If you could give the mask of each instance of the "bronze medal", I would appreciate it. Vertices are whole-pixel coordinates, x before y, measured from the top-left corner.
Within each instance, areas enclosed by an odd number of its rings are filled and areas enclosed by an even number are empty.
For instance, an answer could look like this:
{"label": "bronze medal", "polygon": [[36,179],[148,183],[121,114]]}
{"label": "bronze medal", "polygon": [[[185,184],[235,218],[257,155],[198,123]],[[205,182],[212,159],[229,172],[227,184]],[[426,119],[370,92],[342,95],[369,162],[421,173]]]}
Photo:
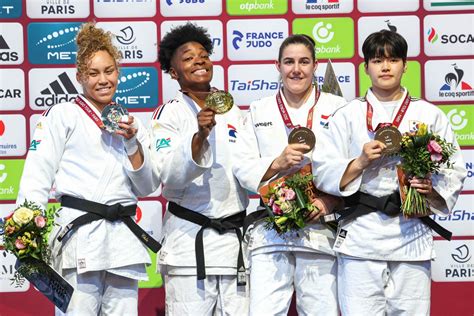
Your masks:
{"label": "bronze medal", "polygon": [[290,133],[288,137],[288,143],[291,144],[297,143],[301,144],[305,144],[309,146],[309,150],[305,151],[305,153],[309,152],[314,148],[316,140],[315,135],[311,129],[304,127],[297,127],[299,128],[294,128]]}
{"label": "bronze medal", "polygon": [[216,112],[216,114],[222,114],[227,112],[232,108],[234,103],[233,98],[231,94],[225,91],[217,90],[219,91],[212,92],[206,97],[205,102],[206,106],[210,108]]}
{"label": "bronze medal", "polygon": [[401,140],[402,136],[400,132],[396,127],[392,126],[386,126],[388,127],[383,127],[379,129],[375,132],[374,139],[379,141],[383,143],[387,146],[382,153],[388,155],[395,154],[399,152],[401,147]]}

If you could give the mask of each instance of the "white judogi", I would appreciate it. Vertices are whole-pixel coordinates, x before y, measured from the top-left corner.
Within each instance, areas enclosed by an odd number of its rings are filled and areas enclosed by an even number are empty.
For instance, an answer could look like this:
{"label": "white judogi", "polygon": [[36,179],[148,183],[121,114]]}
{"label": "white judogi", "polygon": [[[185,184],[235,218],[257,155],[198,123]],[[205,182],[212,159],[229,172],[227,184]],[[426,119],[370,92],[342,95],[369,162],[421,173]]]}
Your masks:
{"label": "white judogi", "polygon": [[[104,204],[116,204],[130,205],[137,203],[137,196],[148,195],[156,189],[160,182],[158,174],[152,170],[152,163],[149,151],[149,140],[144,126],[137,119],[138,129],[137,139],[142,145],[144,156],[144,164],[137,170],[133,170],[123,146],[120,136],[112,134],[100,129],[76,103],[68,102],[55,105],[44,113],[37,125],[33,138],[38,145],[30,148],[26,159],[17,200],[18,205],[25,200],[37,202],[46,208],[50,189],[55,182],[55,198],[60,200],[61,196],[68,195]],[[61,208],[54,222],[59,225],[54,228],[49,239],[52,244],[54,265],[60,271],[64,269],[74,269],[78,273],[104,270],[120,276],[137,280],[147,280],[144,263],[151,264],[147,249],[122,221],[110,222],[103,219],[82,226],[65,238],[61,244],[56,238],[61,228],[86,212],[70,208]],[[82,98],[99,117],[101,113],[84,98]]]}
{"label": "white judogi", "polygon": [[[280,236],[276,231],[266,229],[263,222],[257,222],[247,233],[251,267],[251,314],[271,314],[286,313],[288,309],[293,287],[301,298],[297,300],[299,314],[312,313],[321,299],[321,306],[327,306],[321,312],[325,314],[337,314],[335,275],[335,259],[332,247],[334,240],[334,233],[323,225],[313,224],[296,233],[290,233]],[[263,176],[275,158],[279,156],[287,145],[289,131],[285,125],[278,108],[275,95],[251,103],[245,122],[245,128],[237,142],[239,149],[234,171],[241,184],[250,191],[257,192],[259,187],[267,183],[259,183]],[[318,133],[326,123],[329,116],[339,107],[345,104],[345,100],[340,97],[322,92],[313,112],[313,129],[318,143]],[[281,94],[293,125],[306,126],[308,113],[315,100],[313,91],[307,102],[298,109],[289,108]],[[315,264],[303,264],[311,255],[314,260],[330,261],[320,272]],[[282,258],[276,260],[274,252]],[[284,279],[274,283],[276,277]],[[321,295],[321,287],[327,296]],[[288,273],[289,264],[293,272]],[[314,285],[324,281],[323,285]],[[310,163],[307,158],[304,163]],[[296,171],[300,167],[291,169]],[[285,287],[290,288],[289,293]],[[308,298],[308,302],[302,298]]]}
{"label": "white judogi", "polygon": [[[191,145],[193,136],[198,130],[197,113],[201,110],[192,99],[179,91],[174,99],[158,108],[154,113],[151,124],[152,150],[156,151],[155,158],[163,180],[163,196],[168,200],[188,209],[216,219],[227,217],[244,211],[249,203],[246,190],[242,188],[232,172],[232,164],[236,163],[235,154],[238,149],[235,142],[240,136],[241,114],[239,109],[235,106],[225,114],[214,116],[217,123],[212,130],[203,149],[201,161],[195,162],[192,157]],[[187,286],[182,286],[182,291],[197,291],[199,286],[206,287],[205,291],[210,297],[218,283],[210,281],[210,276],[223,275],[233,276],[233,281],[227,284],[232,287],[234,295],[241,297],[243,306],[230,314],[247,314],[247,293],[236,286],[237,260],[239,245],[235,232],[228,232],[221,235],[212,229],[204,230],[203,239],[207,280],[196,282],[195,238],[200,226],[166,212],[162,234],[162,248],[159,255],[159,264],[162,272],[168,276],[167,280],[190,274],[194,278],[182,278],[189,281]],[[173,297],[169,294],[172,290],[165,281],[168,311],[177,315],[189,312],[190,307],[185,300],[180,301],[178,296]],[[173,289],[176,284],[183,284],[183,280],[173,282]],[[230,291],[220,289],[221,296]],[[195,308],[195,313],[205,309]],[[213,305],[216,301],[213,296]]]}
{"label": "white judogi", "polygon": [[[318,175],[316,182],[321,189],[333,195],[348,196],[360,191],[379,197],[388,195],[398,190],[398,185],[395,165],[400,162],[397,157],[384,157],[372,163],[364,172],[341,191],[339,185],[348,164],[360,155],[363,145],[373,139],[373,135],[367,131],[366,119],[367,107],[365,99],[356,99],[334,113],[329,123],[328,128],[321,136],[317,145],[324,149],[313,155],[314,166]],[[344,223],[339,227],[347,232],[344,238],[338,236],[334,249],[342,255],[360,259],[390,262],[395,261],[405,263],[430,260],[435,257],[431,229],[417,219],[405,219],[401,214],[397,217],[390,217],[380,212],[373,212]],[[418,123],[425,123],[431,131],[455,145],[458,149],[452,158],[454,165],[452,169],[442,168],[439,175],[432,175],[433,188],[443,199],[429,201],[434,213],[447,215],[453,207],[461,190],[466,173],[460,150],[446,115],[437,107],[425,101],[412,98],[408,109],[399,127],[400,132],[416,131]],[[351,285],[356,285],[360,277],[365,277],[363,269],[350,275],[344,265],[339,265],[339,275],[344,274],[348,283],[339,284],[339,295],[343,314],[353,314],[368,313],[372,302],[356,307],[356,302],[351,305],[347,295],[352,292],[364,296],[360,289],[351,289]],[[369,89],[367,97],[374,110],[372,123],[374,127],[381,123],[392,122],[407,92],[402,96],[392,114],[383,106]],[[429,278],[420,278],[419,288],[430,287]],[[411,303],[414,311],[417,304],[423,304],[422,300],[412,300]],[[381,284],[381,275],[376,275],[374,282]],[[429,311],[429,290],[428,295],[426,310]],[[372,295],[372,300],[382,300],[379,297]],[[395,283],[399,286],[403,286],[400,281]],[[395,301],[401,298],[391,296]]]}

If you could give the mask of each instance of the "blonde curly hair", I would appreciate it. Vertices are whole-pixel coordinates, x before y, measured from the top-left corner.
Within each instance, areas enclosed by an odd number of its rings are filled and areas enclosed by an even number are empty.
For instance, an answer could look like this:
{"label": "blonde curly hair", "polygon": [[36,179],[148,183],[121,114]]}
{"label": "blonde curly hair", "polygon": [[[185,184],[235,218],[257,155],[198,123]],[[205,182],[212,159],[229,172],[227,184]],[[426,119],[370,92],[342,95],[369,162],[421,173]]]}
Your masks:
{"label": "blonde curly hair", "polygon": [[122,56],[120,52],[112,43],[113,34],[111,32],[107,32],[100,28],[96,27],[94,22],[87,22],[82,25],[77,35],[76,41],[78,49],[77,48],[76,65],[78,73],[82,76],[86,76],[91,57],[98,51],[105,51],[109,53],[116,62],[117,68],[119,67],[119,63]]}

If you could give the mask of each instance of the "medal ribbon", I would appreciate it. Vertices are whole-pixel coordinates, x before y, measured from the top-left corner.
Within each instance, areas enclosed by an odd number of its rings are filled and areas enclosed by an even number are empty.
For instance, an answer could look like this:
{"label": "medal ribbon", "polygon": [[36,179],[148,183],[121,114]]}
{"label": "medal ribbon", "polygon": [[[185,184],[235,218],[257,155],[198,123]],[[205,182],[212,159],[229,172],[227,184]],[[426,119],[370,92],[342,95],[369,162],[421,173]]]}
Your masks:
{"label": "medal ribbon", "polygon": [[100,129],[104,129],[105,127],[100,117],[98,117],[91,107],[79,96],[77,96],[75,100],[75,103],[89,116]]}
{"label": "medal ribbon", "polygon": [[[281,96],[281,90],[277,92],[276,98],[277,104],[281,115],[283,120],[288,129],[298,128],[299,126],[300,125],[294,126],[287,111]],[[320,93],[319,89],[315,86],[315,100],[313,105],[308,112],[306,127],[310,129],[312,129],[313,119],[313,115],[314,109],[316,105],[320,95]]]}
{"label": "medal ribbon", "polygon": [[367,112],[366,119],[367,127],[368,131],[373,132],[381,128],[389,126],[393,126],[397,128],[398,128],[410,104],[411,99],[410,98],[408,91],[406,95],[406,96],[399,109],[392,123],[379,123],[374,131],[372,124],[373,112],[373,108],[369,101],[367,100],[367,96],[366,94],[367,106]]}

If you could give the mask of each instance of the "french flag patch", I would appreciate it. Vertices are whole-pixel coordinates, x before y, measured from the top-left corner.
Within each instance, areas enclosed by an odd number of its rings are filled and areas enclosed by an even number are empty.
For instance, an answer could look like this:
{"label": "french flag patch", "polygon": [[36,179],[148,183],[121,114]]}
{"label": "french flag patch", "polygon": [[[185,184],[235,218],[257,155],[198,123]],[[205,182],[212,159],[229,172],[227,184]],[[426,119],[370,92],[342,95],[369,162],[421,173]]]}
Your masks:
{"label": "french flag patch", "polygon": [[320,124],[323,128],[327,128],[328,126],[329,120],[328,122],[330,115],[323,115],[322,113],[321,117]]}

